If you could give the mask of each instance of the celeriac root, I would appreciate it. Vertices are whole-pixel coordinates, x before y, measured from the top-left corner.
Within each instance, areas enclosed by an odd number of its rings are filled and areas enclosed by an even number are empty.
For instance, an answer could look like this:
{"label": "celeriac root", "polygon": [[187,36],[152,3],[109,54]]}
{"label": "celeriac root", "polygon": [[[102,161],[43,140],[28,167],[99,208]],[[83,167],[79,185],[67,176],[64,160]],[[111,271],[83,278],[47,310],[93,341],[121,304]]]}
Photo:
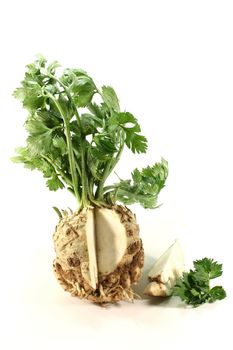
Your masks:
{"label": "celeriac root", "polygon": [[[144,253],[141,240],[139,236],[139,229],[134,214],[126,207],[115,205],[111,209],[101,208],[96,209],[88,208],[83,209],[81,212],[66,216],[62,218],[57,226],[53,237],[57,256],[54,262],[54,270],[58,280],[64,289],[73,295],[93,301],[97,303],[116,302],[122,300],[134,300],[134,294],[130,285],[138,282],[144,261]],[[94,235],[91,230],[92,226],[90,223],[93,218],[93,224]],[[93,214],[89,215],[91,210]]]}

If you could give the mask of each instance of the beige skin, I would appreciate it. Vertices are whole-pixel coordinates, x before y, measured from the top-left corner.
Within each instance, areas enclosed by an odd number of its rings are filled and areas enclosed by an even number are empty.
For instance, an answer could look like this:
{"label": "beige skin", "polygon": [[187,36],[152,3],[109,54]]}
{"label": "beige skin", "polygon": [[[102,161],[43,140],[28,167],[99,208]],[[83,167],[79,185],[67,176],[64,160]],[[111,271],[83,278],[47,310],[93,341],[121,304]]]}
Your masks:
{"label": "beige skin", "polygon": [[55,273],[59,281],[65,290],[69,291],[72,295],[91,300],[98,303],[111,302],[116,302],[122,300],[133,300],[134,296],[131,285],[138,282],[144,261],[144,254],[141,240],[139,236],[139,229],[134,214],[126,207],[115,205],[111,209],[105,208],[95,208],[84,209],[79,213],[75,213],[69,216],[67,215],[60,220],[53,237],[55,246],[56,256],[54,263],[54,267]]}

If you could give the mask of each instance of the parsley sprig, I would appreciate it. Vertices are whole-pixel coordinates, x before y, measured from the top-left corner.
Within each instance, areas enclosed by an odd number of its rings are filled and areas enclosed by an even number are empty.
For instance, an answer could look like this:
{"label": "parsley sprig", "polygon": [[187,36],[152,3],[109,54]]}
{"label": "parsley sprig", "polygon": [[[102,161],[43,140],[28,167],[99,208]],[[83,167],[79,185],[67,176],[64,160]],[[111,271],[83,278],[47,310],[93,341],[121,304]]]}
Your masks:
{"label": "parsley sprig", "polygon": [[[13,161],[22,163],[31,170],[37,169],[43,173],[48,188],[53,191],[64,188],[73,193],[80,204],[80,208],[91,205],[113,205],[117,200],[125,204],[139,203],[146,208],[155,208],[160,190],[164,187],[168,172],[167,162],[164,160],[140,171],[136,168],[132,173],[132,180],[122,180],[118,183],[111,186],[105,186],[106,181],[118,162],[126,145],[133,153],[145,153],[147,149],[147,139],[142,135],[140,126],[136,118],[129,112],[120,110],[119,100],[113,88],[109,86],[97,87],[91,77],[84,71],[80,69],[65,69],[60,75],[56,74],[60,66],[56,61],[48,64],[44,57],[39,56],[34,62],[28,65],[25,75],[20,87],[15,90],[14,96],[21,101],[24,108],[29,112],[25,125],[28,134],[26,146],[17,149],[17,156],[13,158]],[[102,102],[96,104],[96,98],[97,94]]]}
{"label": "parsley sprig", "polygon": [[202,258],[204,259],[194,261],[194,270],[190,270],[189,272],[184,272],[182,277],[178,280],[174,288],[173,295],[179,296],[185,303],[191,305],[195,307],[207,302],[211,303],[217,300],[225,299],[226,293],[222,286],[210,287],[210,280],[222,275],[222,264],[218,263],[212,259],[208,258]]}

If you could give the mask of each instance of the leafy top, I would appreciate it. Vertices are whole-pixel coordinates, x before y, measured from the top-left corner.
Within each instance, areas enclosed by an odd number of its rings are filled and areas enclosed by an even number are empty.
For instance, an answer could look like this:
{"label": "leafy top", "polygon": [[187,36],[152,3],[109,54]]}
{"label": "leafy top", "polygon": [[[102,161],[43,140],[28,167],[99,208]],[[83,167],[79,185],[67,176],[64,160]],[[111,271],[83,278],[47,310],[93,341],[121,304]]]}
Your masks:
{"label": "leafy top", "polygon": [[194,261],[194,266],[196,270],[204,273],[208,274],[209,278],[212,279],[218,277],[222,275],[222,264],[217,263],[217,262],[212,259],[208,258],[202,258],[204,259]]}
{"label": "leafy top", "polygon": [[224,289],[220,286],[210,287],[210,280],[214,278],[218,277],[222,275],[222,265],[210,258],[202,258],[204,259],[194,261],[194,270],[190,270],[189,272],[184,272],[182,277],[178,280],[174,289],[174,295],[178,296],[186,303],[195,307],[207,302],[213,302],[217,300],[220,300],[226,297],[226,293]]}
{"label": "leafy top", "polygon": [[[65,187],[75,195],[81,206],[96,205],[112,205],[118,200],[126,204],[139,203],[146,208],[155,208],[157,197],[160,191],[164,186],[168,173],[167,162],[163,160],[151,167],[147,167],[141,171],[135,169],[132,174],[132,180],[120,181],[120,183],[109,187],[104,185],[109,175],[113,170],[121,156],[124,146],[128,147],[133,153],[145,153],[147,149],[147,139],[141,133],[141,129],[137,119],[129,112],[120,110],[119,100],[113,88],[109,86],[104,86],[97,88],[92,78],[84,71],[80,69],[65,69],[59,77],[56,72],[59,65],[57,61],[47,64],[45,57],[39,56],[34,62],[28,65],[25,75],[20,87],[15,90],[14,95],[28,112],[28,116],[25,123],[25,127],[28,133],[26,146],[16,149],[17,155],[12,161],[23,163],[27,168],[32,170],[36,169],[42,172],[47,182],[49,189],[54,191]],[[95,95],[99,95],[103,101],[99,104],[95,103]]]}

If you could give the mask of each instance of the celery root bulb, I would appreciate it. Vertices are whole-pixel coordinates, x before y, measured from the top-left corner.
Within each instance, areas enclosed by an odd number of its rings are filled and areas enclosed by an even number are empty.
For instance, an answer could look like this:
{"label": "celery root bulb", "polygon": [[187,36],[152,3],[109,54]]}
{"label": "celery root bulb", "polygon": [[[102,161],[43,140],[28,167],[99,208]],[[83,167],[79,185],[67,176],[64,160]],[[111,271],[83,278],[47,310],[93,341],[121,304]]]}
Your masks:
{"label": "celery root bulb", "polygon": [[122,300],[133,300],[134,296],[131,285],[138,282],[144,261],[144,254],[141,240],[139,236],[139,228],[136,222],[135,215],[126,207],[116,205],[111,208],[84,208],[81,212],[70,215],[65,215],[60,221],[57,226],[53,237],[55,246],[56,257],[54,261],[54,269],[56,277],[64,289],[69,292],[74,296],[91,300],[98,303],[111,302],[116,302]]}

